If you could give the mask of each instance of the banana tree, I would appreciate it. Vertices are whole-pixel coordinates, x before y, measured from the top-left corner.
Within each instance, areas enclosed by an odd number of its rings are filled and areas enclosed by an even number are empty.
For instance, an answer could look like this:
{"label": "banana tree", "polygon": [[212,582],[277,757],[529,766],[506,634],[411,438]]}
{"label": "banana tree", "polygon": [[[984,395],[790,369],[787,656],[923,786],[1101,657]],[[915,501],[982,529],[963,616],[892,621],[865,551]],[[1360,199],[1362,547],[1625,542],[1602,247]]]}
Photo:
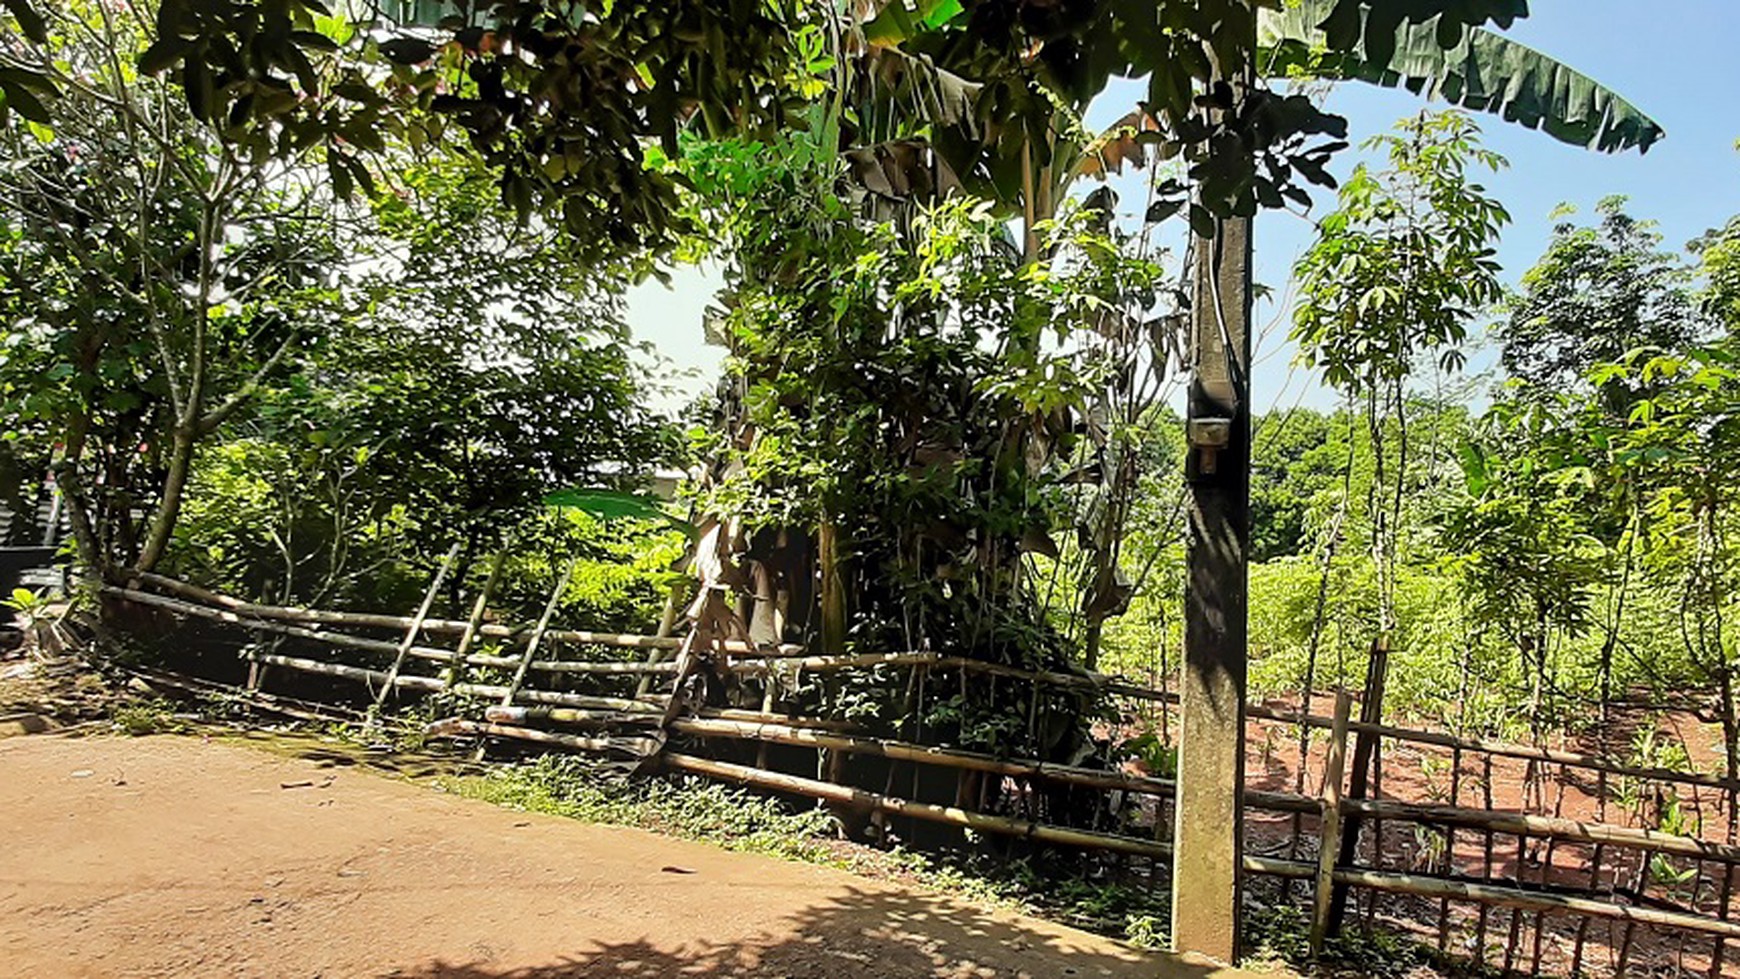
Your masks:
{"label": "banana tree", "polygon": [[[1142,32],[1159,23],[1187,34],[1193,25],[1148,0],[1116,0],[1084,8],[1078,22],[1024,21],[1022,43],[987,50],[986,7],[949,0],[895,0],[872,6],[857,32],[861,88],[855,93],[860,145],[847,151],[853,174],[869,195],[883,201],[926,196],[960,184],[1020,217],[1024,262],[1040,261],[1038,226],[1052,218],[1079,180],[1181,156],[1197,185],[1222,184],[1192,204],[1184,181],[1154,182],[1144,217],[1150,223],[1186,213],[1198,235],[1212,232],[1215,200],[1239,215],[1310,198],[1290,177],[1333,187],[1325,166],[1346,128],[1298,94],[1257,99],[1236,109],[1259,135],[1238,142],[1254,166],[1228,179],[1203,141],[1215,142],[1199,117],[1177,111],[1178,63],[1189,65],[1192,48],[1172,46],[1173,61],[1155,57],[1157,39]],[[1523,11],[1498,5],[1402,4],[1373,0],[1305,0],[1258,10],[1253,72],[1265,80],[1308,78],[1358,81],[1406,89],[1546,132],[1563,141],[1607,151],[1649,149],[1663,130],[1631,103],[1577,71],[1482,26],[1487,15],[1502,24]],[[1138,451],[1111,438],[1089,468],[1103,475],[1083,537],[1081,610],[1090,664],[1104,619],[1118,612],[1129,589],[1116,568],[1124,501],[1139,474],[1126,464]],[[1148,76],[1149,101],[1100,134],[1089,133],[1081,123],[1089,105],[1116,75]],[[1127,433],[1138,431],[1147,403],[1115,396],[1138,386],[1115,385],[1101,413]],[[1150,378],[1165,352],[1153,350],[1145,360]],[[1125,357],[1132,369],[1145,358]]]}

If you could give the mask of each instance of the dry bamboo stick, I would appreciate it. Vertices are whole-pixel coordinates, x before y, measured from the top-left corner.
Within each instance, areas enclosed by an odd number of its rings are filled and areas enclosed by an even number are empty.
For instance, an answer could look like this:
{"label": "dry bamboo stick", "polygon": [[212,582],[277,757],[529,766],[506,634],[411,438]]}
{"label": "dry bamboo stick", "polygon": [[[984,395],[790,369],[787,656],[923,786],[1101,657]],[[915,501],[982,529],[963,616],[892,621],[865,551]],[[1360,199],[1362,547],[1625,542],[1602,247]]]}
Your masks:
{"label": "dry bamboo stick", "polygon": [[[370,652],[395,653],[397,643],[289,625],[276,621],[251,619],[240,613],[210,608],[145,592],[106,586],[103,591],[140,603],[168,610],[336,646]],[[538,672],[614,674],[643,672],[668,673],[675,669],[672,664],[658,664],[548,660],[534,660],[529,668]],[[517,667],[521,657],[471,654],[464,658],[465,665],[507,668]],[[408,657],[448,663],[453,661],[454,651],[412,645],[407,652]],[[559,633],[551,629],[546,635],[553,638]]]}
{"label": "dry bamboo stick", "polygon": [[629,747],[629,742],[638,741],[651,745],[651,738],[590,738],[518,727],[471,721],[454,718],[434,722],[426,727],[424,733],[431,737],[473,736],[507,738],[597,753],[619,752],[640,755],[646,750]]}
{"label": "dry bamboo stick", "polygon": [[493,558],[483,586],[476,596],[471,613],[443,677],[445,685],[449,688],[460,680],[472,645],[477,639],[490,600],[498,584],[508,554],[505,547],[496,552]]}
{"label": "dry bamboo stick", "polygon": [[[534,702],[584,708],[592,708],[657,715],[662,711],[655,705],[620,698],[600,697],[549,691],[520,690],[517,697]],[[371,684],[382,683],[387,679],[383,671],[274,654],[260,654],[261,662],[316,674],[334,676]],[[453,685],[452,692],[465,696],[499,700],[508,690],[506,686],[462,683]],[[442,681],[435,678],[415,676],[400,676],[394,684],[399,688],[435,692],[443,689]]]}
{"label": "dry bamboo stick", "polygon": [[[251,603],[153,573],[135,574],[138,580],[207,604],[256,618],[319,624],[397,630],[408,628],[412,620],[408,617],[388,614],[345,612]],[[681,643],[680,638],[572,630],[550,630],[547,637],[552,641],[643,649],[677,649]],[[747,643],[733,641],[722,643],[727,652],[751,655],[803,655],[808,651],[802,646],[785,644],[769,649],[759,649]],[[478,627],[477,634],[491,638],[517,639],[526,635],[531,627],[485,623]],[[424,631],[433,634],[464,634],[469,621],[430,618],[424,624]]]}
{"label": "dry bamboo stick", "polygon": [[1328,746],[1321,799],[1319,861],[1313,900],[1313,914],[1309,937],[1310,954],[1313,958],[1320,957],[1331,923],[1334,870],[1340,856],[1341,837],[1342,791],[1352,699],[1349,691],[1342,689],[1337,692],[1334,710],[1335,723]]}
{"label": "dry bamboo stick", "polygon": [[1044,825],[1024,820],[911,801],[891,796],[746,766],[668,752],[660,757],[667,767],[713,777],[870,809],[889,814],[1066,846],[1140,855],[1158,859],[1170,858],[1171,847],[1148,840]]}
{"label": "dry bamboo stick", "polygon": [[813,656],[732,658],[728,667],[731,672],[742,673],[799,670],[806,672],[822,672],[885,665],[902,666],[933,665],[944,661],[936,653],[891,653],[887,654],[865,654],[834,656],[821,655]]}
{"label": "dry bamboo stick", "polygon": [[699,736],[755,740],[835,750],[849,754],[863,754],[942,767],[1015,777],[1038,778],[1090,787],[1170,795],[1176,790],[1174,781],[1043,762],[1002,758],[982,753],[873,738],[828,734],[785,725],[702,719],[681,719],[671,722],[671,731]]}
{"label": "dry bamboo stick", "polygon": [[[1391,871],[1377,871],[1354,868],[1336,868],[1336,883],[1422,897],[1441,898],[1526,911],[1559,912],[1673,928],[1740,939],[1740,922],[1725,922],[1711,917],[1647,907],[1614,903],[1575,896],[1523,890],[1504,886],[1449,880]],[[1246,872],[1306,879],[1316,873],[1316,868],[1308,863],[1247,855],[1242,859]]]}
{"label": "dry bamboo stick", "polygon": [[492,705],[484,710],[485,721],[495,724],[522,725],[531,722],[540,721],[578,726],[605,727],[628,723],[650,724],[656,722],[657,718],[649,714],[628,714],[618,711],[605,711],[555,707],[532,707]]}
{"label": "dry bamboo stick", "polygon": [[369,723],[374,725],[387,696],[396,689],[395,682],[400,674],[407,654],[421,632],[436,599],[461,550],[461,544],[455,543],[447,553],[441,566],[432,580],[411,623],[407,628],[403,639],[396,649],[392,663],[386,674],[386,681],[377,693],[369,712]]}

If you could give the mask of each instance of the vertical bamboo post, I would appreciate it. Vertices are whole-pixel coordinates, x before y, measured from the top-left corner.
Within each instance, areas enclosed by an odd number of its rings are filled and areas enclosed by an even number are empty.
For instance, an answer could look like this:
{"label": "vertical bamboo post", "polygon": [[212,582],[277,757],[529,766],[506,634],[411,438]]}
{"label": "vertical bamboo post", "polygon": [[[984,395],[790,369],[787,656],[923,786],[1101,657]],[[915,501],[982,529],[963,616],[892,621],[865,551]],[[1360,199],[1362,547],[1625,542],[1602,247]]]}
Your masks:
{"label": "vertical bamboo post", "polygon": [[378,722],[380,712],[386,698],[397,686],[397,681],[407,654],[420,634],[434,602],[461,550],[461,545],[456,543],[448,551],[440,568],[430,584],[410,626],[400,644],[380,690],[376,695],[368,714],[368,725],[373,728]]}
{"label": "vertical bamboo post", "polygon": [[1320,847],[1310,939],[1310,951],[1313,958],[1320,956],[1329,930],[1334,871],[1339,857],[1341,822],[1342,785],[1346,759],[1346,744],[1351,713],[1351,695],[1345,688],[1337,691],[1321,796]]}
{"label": "vertical bamboo post", "polygon": [[[1440,953],[1447,953],[1452,910],[1448,897],[1440,901],[1440,917],[1437,939],[1437,947]],[[1452,749],[1452,768],[1450,784],[1450,806],[1459,807],[1462,759],[1462,748],[1458,746]],[[1448,875],[1455,875],[1455,828],[1447,824],[1444,830],[1445,850],[1443,871]]]}
{"label": "vertical bamboo post", "polygon": [[443,692],[449,692],[464,672],[465,660],[480,630],[487,606],[498,584],[508,551],[504,548],[493,557],[484,585],[476,598],[465,628],[457,645],[443,680]]}
{"label": "vertical bamboo post", "polygon": [[[678,583],[670,586],[655,637],[661,639],[667,638],[674,634],[678,616],[681,610],[681,601],[682,585]],[[642,674],[636,685],[635,698],[644,697],[651,691],[653,673]],[[655,648],[650,651],[646,661],[649,666],[663,662],[667,650]]]}
{"label": "vertical bamboo post", "polygon": [[837,525],[830,519],[823,519],[818,528],[822,653],[831,655],[844,652],[846,641],[848,616]]}
{"label": "vertical bamboo post", "polygon": [[[1378,725],[1382,718],[1382,705],[1387,674],[1388,640],[1382,636],[1373,641],[1361,707],[1360,719],[1363,725]],[[1360,732],[1355,743],[1348,794],[1350,798],[1361,799],[1365,797],[1374,754],[1378,749],[1379,736],[1368,729]],[[1340,862],[1343,867],[1351,867],[1361,831],[1359,818],[1349,818],[1343,822],[1340,849]],[[1330,929],[1332,933],[1339,930],[1346,906],[1348,893],[1345,885],[1338,884],[1333,889],[1330,912]]]}
{"label": "vertical bamboo post", "polygon": [[[1489,906],[1483,903],[1478,910],[1476,949],[1481,967],[1486,965],[1486,942],[1490,912]],[[1491,883],[1494,857],[1494,832],[1488,827],[1483,830],[1483,848],[1482,883]],[[1483,775],[1482,782],[1483,808],[1489,811],[1494,809],[1492,786],[1493,782],[1493,769],[1491,753],[1483,756]]]}

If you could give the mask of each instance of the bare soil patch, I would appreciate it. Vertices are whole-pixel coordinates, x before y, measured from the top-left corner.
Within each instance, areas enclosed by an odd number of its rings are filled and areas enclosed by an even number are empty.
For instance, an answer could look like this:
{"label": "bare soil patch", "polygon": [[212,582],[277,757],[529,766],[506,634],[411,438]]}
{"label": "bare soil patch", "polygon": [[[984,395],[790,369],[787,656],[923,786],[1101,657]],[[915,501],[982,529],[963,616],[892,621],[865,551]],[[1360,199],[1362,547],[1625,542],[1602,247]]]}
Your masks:
{"label": "bare soil patch", "polygon": [[618,828],[502,809],[326,760],[287,758],[223,740],[164,736],[145,738],[14,738],[0,741],[0,959],[14,975],[68,976],[457,977],[475,979],[614,976],[949,977],[1237,977],[1244,973],[1186,964],[1062,926],[826,869]]}

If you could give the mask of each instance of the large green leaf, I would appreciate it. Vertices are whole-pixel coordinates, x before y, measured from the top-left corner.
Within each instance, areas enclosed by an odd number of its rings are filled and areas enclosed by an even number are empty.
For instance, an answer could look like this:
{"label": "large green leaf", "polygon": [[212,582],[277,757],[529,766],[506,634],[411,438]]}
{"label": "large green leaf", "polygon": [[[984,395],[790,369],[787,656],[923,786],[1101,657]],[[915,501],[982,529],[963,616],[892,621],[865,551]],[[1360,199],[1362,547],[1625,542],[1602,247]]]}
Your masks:
{"label": "large green leaf", "polygon": [[1643,152],[1665,135],[1663,128],[1628,101],[1587,76],[1538,51],[1485,29],[1443,24],[1438,17],[1416,22],[1374,17],[1369,3],[1361,6],[1359,39],[1347,50],[1329,50],[1325,23],[1346,0],[1308,0],[1284,10],[1262,10],[1259,25],[1260,65],[1271,78],[1299,72],[1319,77],[1365,81],[1387,87],[1401,87],[1544,132],[1562,141],[1608,152],[1635,148]]}
{"label": "large green leaf", "polygon": [[602,489],[580,488],[568,488],[545,495],[544,503],[550,507],[579,509],[605,521],[627,519],[663,521],[687,532],[692,532],[692,527],[662,510],[655,499],[637,494]]}

